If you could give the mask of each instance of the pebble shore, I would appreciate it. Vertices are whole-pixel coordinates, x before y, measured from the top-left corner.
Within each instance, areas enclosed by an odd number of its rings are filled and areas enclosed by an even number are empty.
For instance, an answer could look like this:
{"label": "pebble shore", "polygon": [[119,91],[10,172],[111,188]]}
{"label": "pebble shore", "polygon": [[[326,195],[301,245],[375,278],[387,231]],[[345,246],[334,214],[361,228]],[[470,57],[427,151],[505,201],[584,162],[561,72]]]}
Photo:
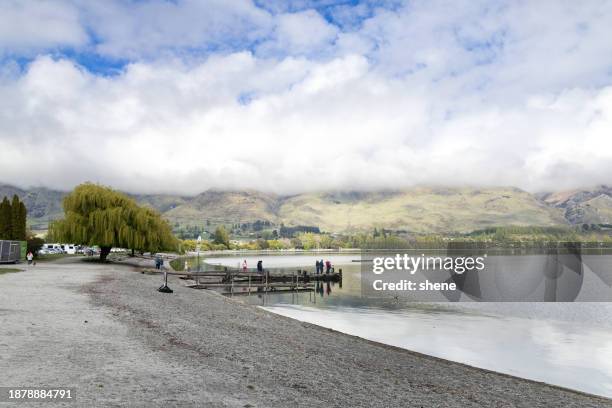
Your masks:
{"label": "pebble shore", "polygon": [[140,274],[133,266],[89,264],[72,260],[66,263],[41,264],[19,273],[0,275],[3,292],[0,302],[3,330],[0,334],[0,369],[5,375],[0,386],[61,385],[76,387],[78,406],[129,406],[292,407],[612,407],[611,400],[475,368],[372,342],[290,319],[205,291],[184,287],[181,280],[172,276],[168,283],[175,293],[163,294],[156,291],[161,282],[161,276]]}

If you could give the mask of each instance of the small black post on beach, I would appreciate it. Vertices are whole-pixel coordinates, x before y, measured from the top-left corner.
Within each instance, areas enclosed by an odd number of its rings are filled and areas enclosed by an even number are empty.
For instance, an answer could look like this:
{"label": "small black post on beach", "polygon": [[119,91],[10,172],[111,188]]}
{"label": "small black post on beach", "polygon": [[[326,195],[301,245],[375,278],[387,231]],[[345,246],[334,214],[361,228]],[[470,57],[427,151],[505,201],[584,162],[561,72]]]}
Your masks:
{"label": "small black post on beach", "polygon": [[173,293],[173,290],[168,287],[167,282],[167,272],[168,271],[164,270],[164,284],[158,288],[158,291],[164,293]]}

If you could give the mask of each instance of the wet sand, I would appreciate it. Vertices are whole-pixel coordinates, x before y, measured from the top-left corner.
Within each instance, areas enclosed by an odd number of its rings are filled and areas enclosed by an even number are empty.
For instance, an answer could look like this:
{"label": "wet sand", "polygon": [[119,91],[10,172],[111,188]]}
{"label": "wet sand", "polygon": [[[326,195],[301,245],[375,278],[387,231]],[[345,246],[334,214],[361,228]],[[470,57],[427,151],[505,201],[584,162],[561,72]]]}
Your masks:
{"label": "wet sand", "polygon": [[0,275],[0,314],[2,321],[0,336],[0,386],[34,386],[77,387],[77,403],[66,406],[324,407],[612,407],[612,400],[597,397],[471,367],[368,341],[272,314],[259,308],[245,305],[209,292],[185,288],[178,278],[169,279],[174,294],[161,294],[155,290],[161,283],[161,276],[140,274],[132,266],[91,264],[69,259],[61,263],[40,264],[23,272]]}

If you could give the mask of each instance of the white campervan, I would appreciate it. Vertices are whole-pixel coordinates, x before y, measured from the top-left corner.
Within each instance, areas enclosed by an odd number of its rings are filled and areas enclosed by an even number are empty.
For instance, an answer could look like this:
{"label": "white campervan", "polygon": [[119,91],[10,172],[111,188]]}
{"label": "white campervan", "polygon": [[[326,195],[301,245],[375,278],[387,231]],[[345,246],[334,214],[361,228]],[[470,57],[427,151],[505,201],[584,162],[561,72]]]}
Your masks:
{"label": "white campervan", "polygon": [[76,254],[77,252],[77,245],[71,244],[62,244],[61,247],[64,253],[67,254]]}
{"label": "white campervan", "polygon": [[62,251],[61,245],[57,243],[44,243],[42,249],[49,251]]}
{"label": "white campervan", "polygon": [[59,253],[72,254],[76,254],[79,246],[72,244],[47,243],[43,245],[42,249],[47,251],[47,253]]}

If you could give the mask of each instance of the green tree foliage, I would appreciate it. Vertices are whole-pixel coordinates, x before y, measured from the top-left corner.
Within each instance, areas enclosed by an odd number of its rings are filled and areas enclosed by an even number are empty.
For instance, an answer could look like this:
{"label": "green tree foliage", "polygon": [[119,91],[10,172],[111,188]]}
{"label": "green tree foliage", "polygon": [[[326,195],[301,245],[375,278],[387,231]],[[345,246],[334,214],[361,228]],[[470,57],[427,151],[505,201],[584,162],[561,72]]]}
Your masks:
{"label": "green tree foliage", "polygon": [[319,237],[315,234],[310,232],[307,232],[299,234],[295,237],[299,239],[301,243],[301,247],[306,250],[309,250],[316,249],[320,248],[319,243]]}
{"label": "green tree foliage", "polygon": [[329,249],[336,248],[339,246],[330,235],[321,235],[319,243],[321,248]]}
{"label": "green tree foliage", "polygon": [[202,236],[204,237],[208,235],[206,230],[203,226],[193,225],[182,226],[178,223],[176,223],[173,230],[174,234],[179,238],[184,240],[197,239],[198,236]]}
{"label": "green tree foliage", "polygon": [[230,239],[229,235],[227,231],[223,225],[217,227],[213,235],[213,242],[216,244],[221,245],[225,245],[228,249],[230,246]]}
{"label": "green tree foliage", "polygon": [[27,209],[24,203],[22,201],[20,204],[20,211],[19,209],[20,217],[20,222],[19,231],[20,235],[24,240],[27,239]]}
{"label": "green tree foliage", "polygon": [[56,221],[50,224],[49,236],[56,241],[87,245],[97,245],[101,247],[100,259],[105,260],[112,247],[118,247],[141,251],[157,252],[164,250],[176,250],[178,246],[178,241],[172,233],[170,225],[155,211],[147,207],[139,207],[134,200],[109,188],[89,183],[75,187],[73,192],[65,197],[63,203],[65,215],[64,219]]}
{"label": "green tree foliage", "polygon": [[7,197],[5,197],[0,204],[0,239],[11,239],[12,235],[12,217],[11,204]]}
{"label": "green tree foliage", "polygon": [[[188,239],[190,240],[182,240],[181,245],[183,251],[196,251],[197,249],[198,244],[197,240],[193,239]],[[207,251],[212,249],[212,245],[210,241],[204,240],[200,242],[200,251]]]}
{"label": "green tree foliage", "polygon": [[269,249],[273,250],[277,250],[286,249],[290,247],[290,243],[286,242],[282,240],[274,239],[276,240],[269,240],[268,243]]}
{"label": "green tree foliage", "polygon": [[267,240],[260,238],[255,241],[256,248],[260,250],[264,250],[269,249],[269,244]]}
{"label": "green tree foliage", "polygon": [[12,200],[11,207],[12,238],[13,239],[22,241],[26,240],[26,225],[27,211],[25,205],[20,201],[18,196],[14,195]]}
{"label": "green tree foliage", "polygon": [[14,195],[11,202],[6,196],[0,204],[0,239],[15,240],[26,241],[26,231],[27,211],[25,205],[20,200],[18,196]]}
{"label": "green tree foliage", "polygon": [[27,238],[27,251],[32,253],[35,254],[41,249],[45,241],[41,238],[37,237],[33,235],[29,235]]}

